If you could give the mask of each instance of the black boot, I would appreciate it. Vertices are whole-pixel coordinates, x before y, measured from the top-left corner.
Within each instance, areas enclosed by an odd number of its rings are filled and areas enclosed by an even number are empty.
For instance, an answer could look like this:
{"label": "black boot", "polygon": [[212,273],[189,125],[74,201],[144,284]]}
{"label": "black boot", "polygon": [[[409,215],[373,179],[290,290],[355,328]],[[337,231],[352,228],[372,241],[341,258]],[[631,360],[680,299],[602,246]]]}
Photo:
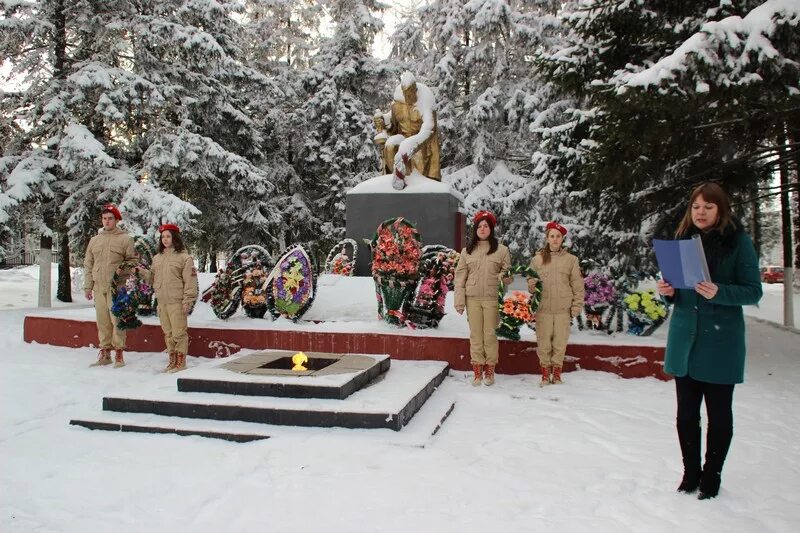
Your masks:
{"label": "black boot", "polygon": [[707,446],[705,462],[700,480],[698,499],[703,500],[713,498],[718,495],[721,482],[721,473],[730,445],[732,438],[732,427],[725,426],[721,427],[715,427],[709,426],[707,438]]}
{"label": "black boot", "polygon": [[685,421],[678,420],[677,425],[678,434],[682,454],[684,469],[683,479],[677,489],[679,492],[692,493],[697,490],[701,479],[701,451],[700,446],[701,430],[699,420]]}
{"label": "black boot", "polygon": [[701,477],[699,488],[698,499],[701,500],[715,498],[718,494],[721,482],[721,473],[717,472],[709,471],[704,470]]}

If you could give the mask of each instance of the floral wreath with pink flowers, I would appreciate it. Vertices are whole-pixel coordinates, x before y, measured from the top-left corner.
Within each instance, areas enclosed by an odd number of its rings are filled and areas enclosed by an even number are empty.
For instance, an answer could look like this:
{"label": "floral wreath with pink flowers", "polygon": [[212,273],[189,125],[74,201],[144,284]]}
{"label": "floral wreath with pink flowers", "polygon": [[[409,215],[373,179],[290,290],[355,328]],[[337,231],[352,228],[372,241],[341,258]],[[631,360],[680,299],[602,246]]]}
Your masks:
{"label": "floral wreath with pink flowers", "polygon": [[405,325],[407,321],[406,312],[407,302],[411,299],[420,276],[421,239],[415,226],[403,217],[397,217],[385,221],[379,225],[371,242],[372,256],[372,276],[375,283],[379,317],[389,323],[395,325]]}

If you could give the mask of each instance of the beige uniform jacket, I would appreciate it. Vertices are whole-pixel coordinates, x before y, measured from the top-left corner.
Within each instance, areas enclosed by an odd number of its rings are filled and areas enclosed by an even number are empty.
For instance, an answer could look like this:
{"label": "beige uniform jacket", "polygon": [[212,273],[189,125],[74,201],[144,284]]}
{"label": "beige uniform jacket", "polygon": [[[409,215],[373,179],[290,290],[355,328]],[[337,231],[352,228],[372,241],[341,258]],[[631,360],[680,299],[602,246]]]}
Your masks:
{"label": "beige uniform jacket", "polygon": [[[139,257],[135,249],[132,237],[127,233],[116,226],[112,231],[102,230],[95,236],[90,239],[86,252],[84,262],[84,290],[107,291],[115,272],[121,263],[138,263]],[[121,275],[120,286],[126,281]]]}
{"label": "beige uniform jacket", "polygon": [[175,253],[172,249],[166,249],[154,256],[152,265],[150,270],[142,270],[143,278],[152,284],[158,301],[166,304],[177,303],[187,304],[193,307],[198,295],[198,283],[197,274],[192,257],[185,251]]}
{"label": "beige uniform jacket", "polygon": [[510,253],[506,246],[499,244],[497,250],[492,254],[488,255],[489,245],[488,241],[480,241],[471,254],[467,253],[466,248],[462,250],[456,270],[454,283],[455,293],[455,309],[462,309],[466,308],[466,297],[497,298],[498,294],[498,285],[503,275],[511,266]]}
{"label": "beige uniform jacket", "polygon": [[[530,265],[538,274],[543,284],[542,293],[542,299],[537,312],[549,314],[556,314],[571,313],[574,317],[579,313],[584,304],[584,280],[580,270],[577,257],[562,249],[558,252],[552,253],[550,264],[544,265],[541,253],[537,253],[531,261]],[[533,279],[528,278],[528,289],[532,292],[535,287]]]}

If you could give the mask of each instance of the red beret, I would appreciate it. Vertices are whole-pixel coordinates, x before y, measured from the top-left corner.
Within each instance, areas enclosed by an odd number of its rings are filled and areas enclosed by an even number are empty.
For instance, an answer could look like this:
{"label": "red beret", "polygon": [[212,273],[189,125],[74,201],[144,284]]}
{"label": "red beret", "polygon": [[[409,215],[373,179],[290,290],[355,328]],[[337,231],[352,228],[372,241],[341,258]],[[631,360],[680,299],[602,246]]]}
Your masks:
{"label": "red beret", "polygon": [[164,232],[162,231],[168,230],[172,232],[180,232],[180,230],[178,226],[174,224],[162,224],[159,228],[159,232]]}
{"label": "red beret", "polygon": [[562,235],[566,235],[567,234],[567,230],[564,226],[554,221],[550,221],[546,226],[546,231],[549,231],[551,229],[555,229],[559,231]]}
{"label": "red beret", "polygon": [[121,214],[118,208],[113,204],[107,204],[103,206],[101,211],[101,215],[105,213],[109,213],[113,214],[116,220],[122,220]]}
{"label": "red beret", "polygon": [[479,210],[475,215],[473,219],[473,222],[476,226],[480,221],[485,220],[488,222],[491,227],[495,227],[497,222],[496,218],[491,212],[483,210]]}

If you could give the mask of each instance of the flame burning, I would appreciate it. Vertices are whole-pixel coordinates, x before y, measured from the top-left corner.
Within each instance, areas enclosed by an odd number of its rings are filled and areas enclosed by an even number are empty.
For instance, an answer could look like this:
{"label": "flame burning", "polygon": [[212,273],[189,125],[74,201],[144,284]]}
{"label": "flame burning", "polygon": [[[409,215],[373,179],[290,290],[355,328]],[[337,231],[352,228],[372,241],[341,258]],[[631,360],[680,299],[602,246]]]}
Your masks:
{"label": "flame burning", "polygon": [[294,365],[292,369],[294,371],[306,371],[307,369],[303,364],[308,362],[308,357],[302,352],[297,352],[292,358],[292,362]]}

